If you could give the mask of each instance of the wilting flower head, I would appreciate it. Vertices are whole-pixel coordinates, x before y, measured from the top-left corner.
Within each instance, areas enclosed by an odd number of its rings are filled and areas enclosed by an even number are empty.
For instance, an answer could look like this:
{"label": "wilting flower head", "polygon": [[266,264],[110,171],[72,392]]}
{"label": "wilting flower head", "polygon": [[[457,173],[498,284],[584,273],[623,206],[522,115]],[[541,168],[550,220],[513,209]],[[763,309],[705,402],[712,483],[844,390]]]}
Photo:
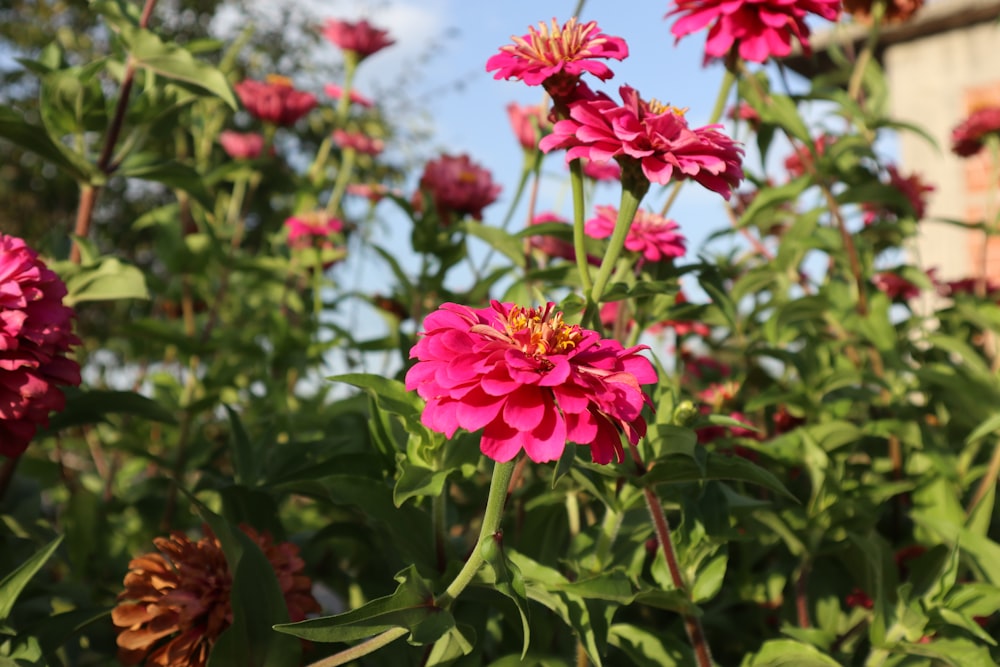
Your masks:
{"label": "wilting flower head", "polygon": [[270,75],[265,82],[247,79],[235,85],[236,92],[247,111],[256,118],[280,126],[292,125],[315,107],[318,101],[312,94],[295,89],[289,79],[280,76]]}
{"label": "wilting flower head", "polygon": [[[373,101],[352,89],[349,94],[350,102],[365,108],[371,108],[375,105]],[[343,88],[335,84],[327,84],[324,89],[327,95],[335,100],[339,100],[343,94]]]}
{"label": "wilting flower head", "polygon": [[339,128],[334,130],[332,135],[335,143],[341,148],[352,148],[359,153],[375,156],[382,152],[384,145],[383,139],[373,138],[359,132],[348,132]]}
{"label": "wilting flower head", "polygon": [[322,30],[323,34],[329,41],[343,50],[353,55],[357,62],[395,43],[395,40],[389,38],[386,30],[376,28],[364,20],[355,23],[347,21],[327,19]]}
{"label": "wilting flower head", "polygon": [[897,273],[889,272],[881,272],[873,276],[872,280],[876,287],[887,295],[891,300],[907,300],[919,296],[921,288]]}
{"label": "wilting flower head", "polygon": [[582,169],[583,175],[596,181],[619,182],[621,179],[621,168],[615,161],[599,162],[584,159]]}
{"label": "wilting flower head", "polygon": [[[914,173],[904,178],[895,165],[889,165],[887,169],[889,176],[889,185],[905,197],[909,203],[913,215],[916,220],[921,220],[926,213],[927,199],[928,193],[934,191],[935,187],[924,182],[919,174]],[[864,211],[863,220],[865,225],[869,225],[882,218],[895,218],[900,216],[897,212],[886,208],[885,204],[875,205],[867,203],[861,205]],[[904,216],[910,212],[903,212]]]}
{"label": "wilting flower head", "polygon": [[640,386],[657,380],[651,363],[639,354],[645,345],[624,349],[618,341],[602,339],[598,333],[565,323],[552,302],[536,309],[493,301],[491,308],[475,309],[448,302],[424,320],[424,333],[409,354],[418,361],[406,375],[406,389],[414,390],[428,402],[421,418],[426,427],[452,437],[459,427],[471,432],[483,429],[481,451],[498,462],[510,461],[523,449],[535,463],[560,459],[567,441],[589,445],[593,462],[604,463],[623,460],[622,433],[634,445],[647,429],[640,410],[650,401]]}
{"label": "wilting flower head", "polygon": [[[679,227],[675,221],[639,208],[628,230],[624,246],[627,250],[641,254],[646,261],[655,262],[684,256],[686,239],[677,231]],[[594,208],[598,215],[585,223],[585,232],[591,237],[601,239],[610,237],[613,233],[619,210],[612,206],[598,206]]]}
{"label": "wilting flower head", "polygon": [[[885,13],[883,17],[883,23],[892,24],[904,22],[910,19],[924,4],[924,0],[889,0],[885,5]],[[856,22],[869,26],[873,21],[872,10],[875,0],[843,0],[843,10],[852,16]]]}
{"label": "wilting flower head", "polygon": [[71,346],[81,343],[72,332],[73,309],[63,305],[66,288],[60,279],[22,239],[0,233],[0,456],[15,457],[24,452],[39,426],[47,426],[50,411],[63,409],[66,401],[58,385],[78,386],[81,380],[78,363],[66,357]]}
{"label": "wilting flower head", "polygon": [[570,118],[556,123],[553,132],[539,143],[544,152],[567,147],[567,161],[582,157],[597,161],[632,159],[641,166],[641,171],[650,182],[665,184],[672,180],[691,179],[728,198],[732,190],[743,177],[741,163],[743,151],[735,141],[719,131],[720,124],[690,130],[684,116],[684,111],[668,105],[644,101],[630,86],[622,86],[620,90],[624,105],[619,106],[609,99],[581,100],[569,104]]}
{"label": "wilting flower head", "polygon": [[538,142],[551,128],[551,124],[548,119],[548,115],[544,108],[540,105],[523,106],[512,102],[506,108],[511,125],[520,144],[527,151],[537,151]]}
{"label": "wilting flower head", "polygon": [[[230,598],[232,577],[218,539],[212,533],[195,542],[179,531],[174,531],[169,538],[161,537],[154,540],[157,551],[137,557],[130,562],[119,604],[112,612],[112,620],[118,632],[119,661],[127,665],[143,664],[164,667],[204,667],[215,641],[234,622]],[[292,622],[304,620],[308,613],[320,611],[320,606],[310,592],[311,582],[302,572],[305,564],[298,555],[298,547],[288,542],[275,544],[268,534],[260,535],[250,527],[240,527],[259,546],[275,571]]]}
{"label": "wilting flower head", "polygon": [[[227,130],[220,133],[219,142],[226,153],[233,159],[244,160],[255,159],[259,157],[264,147],[264,137],[258,133],[244,133]],[[275,150],[271,146],[271,153]]]}
{"label": "wilting flower head", "polygon": [[452,222],[453,216],[469,216],[481,221],[483,209],[495,201],[501,190],[501,186],[492,181],[491,173],[474,162],[465,154],[456,156],[444,154],[438,158],[427,162],[419,183],[420,190],[430,194],[442,224],[448,225]]}
{"label": "wilting flower head", "polygon": [[805,20],[808,14],[816,14],[828,20],[836,20],[840,12],[840,0],[676,0],[676,6],[666,17],[683,14],[670,29],[677,39],[698,31],[710,25],[705,50],[705,62],[728,55],[735,45],[738,49],[739,56],[746,60],[762,63],[771,57],[783,57],[791,54],[791,36],[795,37],[801,44],[804,52],[810,53],[809,36],[810,32]]}
{"label": "wilting flower head", "polygon": [[979,152],[983,147],[987,136],[1000,134],[1000,106],[991,106],[974,111],[952,131],[952,152],[961,157],[969,157]]}
{"label": "wilting flower head", "polygon": [[603,80],[610,79],[614,75],[606,65],[595,59],[611,59],[622,60],[628,56],[628,47],[623,39],[603,34],[595,21],[580,25],[574,16],[560,28],[556,20],[552,18],[551,27],[541,21],[537,29],[529,26],[529,33],[520,37],[512,36],[513,44],[502,46],[499,53],[491,57],[486,63],[486,72],[497,70],[494,79],[519,79],[530,85],[544,85],[548,93],[556,100],[564,99],[573,89],[582,74],[586,71]]}

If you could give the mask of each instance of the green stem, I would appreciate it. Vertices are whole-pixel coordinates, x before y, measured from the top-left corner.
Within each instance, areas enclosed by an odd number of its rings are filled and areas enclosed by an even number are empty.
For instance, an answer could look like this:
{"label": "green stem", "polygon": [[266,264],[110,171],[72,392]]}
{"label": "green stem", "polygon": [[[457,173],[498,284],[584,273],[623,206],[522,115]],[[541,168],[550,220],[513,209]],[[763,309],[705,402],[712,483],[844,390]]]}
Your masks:
{"label": "green stem", "polygon": [[882,23],[886,8],[885,0],[877,0],[872,3],[872,24],[862,51],[855,62],[849,79],[848,90],[848,95],[850,99],[860,102],[861,89],[865,72],[872,58],[877,45]]}
{"label": "green stem", "polygon": [[581,160],[577,159],[569,163],[574,212],[573,229],[573,237],[575,257],[582,288],[585,295],[589,295],[592,290],[590,271],[585,245],[584,220],[585,216],[582,165]]}
{"label": "green stem", "polygon": [[583,320],[584,324],[588,323],[588,318],[596,315],[596,311],[616,263],[623,249],[626,237],[642,198],[647,190],[649,185],[648,181],[641,181],[632,188],[627,187],[623,188],[616,224],[589,296]]}
{"label": "green stem", "polygon": [[494,539],[494,535],[499,528],[508,488],[515,464],[511,462],[495,463],[486,507],[478,540],[468,560],[444,593],[436,598],[435,606],[445,608],[451,604],[471,582],[484,562],[480,547],[487,541]]}
{"label": "green stem", "polygon": [[347,186],[351,178],[356,160],[357,151],[351,147],[347,147],[342,150],[342,159],[335,182],[334,187],[326,206],[326,212],[330,217],[335,217],[339,211],[341,202]]}
{"label": "green stem", "polygon": [[[346,58],[345,63],[344,83],[342,87],[341,96],[336,107],[334,123],[335,127],[343,127],[347,118],[350,107],[350,96],[353,86],[353,81],[357,66],[357,62],[351,58]],[[321,144],[314,159],[307,173],[310,182],[317,187],[321,184],[325,166],[332,147],[332,134],[328,134]]]}

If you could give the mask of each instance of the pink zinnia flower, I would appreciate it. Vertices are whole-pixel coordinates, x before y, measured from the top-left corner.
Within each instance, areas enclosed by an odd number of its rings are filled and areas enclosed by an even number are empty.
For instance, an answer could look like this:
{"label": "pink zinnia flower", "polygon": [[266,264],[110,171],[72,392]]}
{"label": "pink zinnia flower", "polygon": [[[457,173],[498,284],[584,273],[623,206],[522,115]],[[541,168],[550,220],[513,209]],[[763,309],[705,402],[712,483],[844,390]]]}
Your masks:
{"label": "pink zinnia flower", "polygon": [[[375,105],[371,99],[359,93],[352,89],[349,94],[350,102],[366,108],[371,108]],[[343,96],[343,88],[335,84],[327,84],[324,89],[327,95],[333,99],[338,100]]]}
{"label": "pink zinnia flower", "polygon": [[574,16],[560,28],[556,20],[552,18],[551,27],[541,21],[536,29],[529,26],[529,33],[520,37],[512,36],[514,43],[500,48],[500,53],[493,56],[487,61],[486,72],[497,70],[494,79],[516,79],[524,81],[528,85],[543,85],[554,99],[560,100],[570,93],[583,73],[589,72],[603,81],[611,78],[613,73],[605,64],[594,59],[615,59],[620,61],[628,56],[628,47],[623,39],[603,34],[595,21],[580,25]]}
{"label": "pink zinnia flower", "polygon": [[430,194],[442,224],[449,225],[455,215],[461,217],[468,216],[481,221],[483,209],[496,200],[501,190],[501,186],[493,182],[491,173],[474,162],[465,154],[456,156],[444,154],[438,158],[430,161],[426,164],[419,183],[420,190]]}
{"label": "pink zinnia flower", "polygon": [[634,445],[647,429],[641,413],[644,404],[652,404],[640,385],[655,382],[656,376],[652,364],[638,353],[646,346],[624,349],[618,341],[602,339],[598,333],[565,323],[552,302],[537,309],[493,301],[491,308],[475,309],[448,302],[424,320],[425,331],[409,355],[418,361],[406,374],[406,386],[428,401],[421,420],[428,428],[452,437],[459,427],[471,432],[483,429],[481,452],[500,463],[511,460],[523,449],[535,463],[560,459],[567,441],[589,445],[593,462],[623,461],[622,434]]}
{"label": "pink zinnia flower", "polygon": [[327,19],[322,30],[326,39],[346,52],[351,52],[359,61],[395,43],[393,39],[388,38],[388,31],[376,28],[364,20],[355,23],[347,21]]}
{"label": "pink zinnia flower", "polygon": [[621,178],[621,168],[615,161],[599,162],[588,160],[584,160],[582,169],[583,175],[596,181],[616,182],[620,182]]}
{"label": "pink zinnia flower", "polygon": [[384,142],[380,139],[371,137],[359,132],[350,132],[340,129],[335,129],[332,135],[335,143],[341,148],[352,148],[359,153],[375,156],[382,152],[384,148]]}
{"label": "pink zinnia flower", "polygon": [[728,55],[735,45],[738,49],[739,56],[746,60],[761,63],[772,57],[780,58],[791,54],[791,36],[800,42],[805,53],[810,53],[809,36],[810,32],[805,19],[810,12],[831,21],[836,20],[840,12],[841,0],[677,0],[675,8],[665,16],[684,14],[672,26],[671,31],[678,41],[684,36],[701,30],[710,25],[705,50],[705,62]]}
{"label": "pink zinnia flower", "polygon": [[81,381],[79,365],[66,356],[72,346],[81,343],[72,332],[73,309],[63,305],[63,298],[67,293],[64,283],[20,238],[0,234],[0,455],[13,458],[22,454],[40,426],[47,426],[50,412],[64,409],[65,399],[58,385],[78,386]]}
{"label": "pink zinnia flower", "polygon": [[[908,200],[913,215],[916,220],[920,220],[925,216],[927,203],[927,194],[935,190],[935,186],[924,183],[919,174],[912,174],[904,178],[895,165],[889,165],[887,169],[889,176],[889,185],[898,191]],[[866,203],[861,206],[864,211],[863,221],[865,225],[869,225],[882,218],[898,218],[900,214],[882,205],[875,205]],[[909,214],[905,210],[902,215]]]}
{"label": "pink zinnia flower", "polygon": [[991,106],[974,111],[952,131],[952,152],[961,157],[969,157],[979,152],[983,147],[987,136],[1000,134],[1000,106]]}
{"label": "pink zinnia flower", "polygon": [[518,141],[526,151],[537,151],[538,142],[551,128],[547,113],[541,105],[522,106],[512,102],[506,108],[510,122]]}
{"label": "pink zinnia flower", "polygon": [[[646,261],[655,262],[684,256],[686,239],[677,231],[679,227],[675,221],[639,208],[628,230],[624,246],[629,251],[641,254]],[[613,233],[618,213],[614,206],[598,206],[594,208],[598,215],[585,223],[585,231],[590,237],[600,239],[609,238]]]}
{"label": "pink zinnia flower", "polygon": [[[548,257],[553,258],[557,257],[571,261],[575,261],[575,251],[572,242],[550,235],[534,235],[529,238],[529,244],[540,251]],[[531,225],[550,223],[558,223],[563,224],[570,228],[570,223],[564,218],[552,212],[543,212],[533,217]]]}
{"label": "pink zinnia flower", "polygon": [[743,151],[735,141],[719,131],[720,124],[690,130],[684,116],[684,111],[670,106],[643,100],[629,85],[620,88],[623,104],[619,106],[609,99],[581,100],[569,104],[570,118],[556,123],[553,132],[539,143],[544,152],[567,147],[567,161],[580,157],[598,161],[630,159],[638,162],[644,175],[652,182],[666,184],[672,180],[691,179],[728,198],[732,190],[743,177],[741,163]]}
{"label": "pink zinnia flower", "polygon": [[[796,144],[793,148],[793,153],[786,158],[784,164],[790,179],[794,179],[804,175],[807,171],[807,167],[812,164],[814,160],[813,155],[808,146],[801,144]],[[828,148],[835,144],[836,138],[830,135],[824,133],[815,138],[815,144],[816,158],[823,156]]]}
{"label": "pink zinnia flower", "polygon": [[892,272],[881,272],[873,276],[872,281],[879,290],[883,292],[893,300],[907,300],[919,296],[921,288],[900,275]]}
{"label": "pink zinnia flower", "polygon": [[342,221],[321,211],[317,211],[298,215],[286,219],[284,223],[287,231],[289,245],[297,248],[310,247],[328,240],[334,235],[343,232],[343,225]]}
{"label": "pink zinnia flower", "polygon": [[[220,133],[219,142],[225,152],[233,159],[242,160],[257,159],[260,155],[264,146],[264,137],[258,133],[244,133],[227,130]],[[274,150],[273,145],[270,151],[273,155]]]}
{"label": "pink zinnia flower", "polygon": [[399,193],[393,193],[386,185],[378,183],[373,183],[365,184],[356,183],[347,185],[346,192],[349,194],[366,198],[374,204],[379,202],[386,196],[390,194],[395,194],[399,197]]}
{"label": "pink zinnia flower", "polygon": [[285,77],[269,75],[266,82],[247,79],[233,86],[247,111],[256,118],[280,126],[290,126],[304,116],[316,106],[317,100],[312,94],[295,89],[290,80]]}

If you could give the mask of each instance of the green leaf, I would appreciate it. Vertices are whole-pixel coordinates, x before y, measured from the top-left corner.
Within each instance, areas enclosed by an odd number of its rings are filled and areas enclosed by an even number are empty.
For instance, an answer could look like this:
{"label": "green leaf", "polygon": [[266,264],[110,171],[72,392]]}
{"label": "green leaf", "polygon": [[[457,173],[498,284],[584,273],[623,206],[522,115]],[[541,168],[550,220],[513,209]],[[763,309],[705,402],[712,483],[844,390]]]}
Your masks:
{"label": "green leaf", "polygon": [[965,444],[968,445],[988,435],[1000,430],[1000,412],[988,418],[978,425],[965,439]]}
{"label": "green leaf", "polygon": [[648,486],[666,483],[691,482],[709,480],[726,480],[741,481],[764,487],[778,494],[793,500],[797,500],[773,474],[743,458],[735,456],[726,456],[707,451],[703,470],[694,459],[685,455],[672,454],[656,459],[648,472],[639,478],[641,483]]}
{"label": "green leaf", "polygon": [[813,646],[788,639],[779,639],[766,642],[750,661],[747,667],[840,667],[840,663]]}
{"label": "green leaf", "polygon": [[207,63],[197,59],[188,51],[176,43],[164,42],[154,33],[131,25],[124,24],[119,26],[119,33],[137,64],[167,78],[210,93],[220,98],[234,110],[238,110],[238,105],[226,78],[221,71]]}
{"label": "green leaf", "polygon": [[471,235],[483,240],[491,247],[496,249],[508,258],[517,266],[523,268],[525,263],[524,240],[497,227],[489,226],[467,219],[462,224],[465,230]]}
{"label": "green leaf", "polygon": [[235,481],[240,484],[251,487],[257,483],[259,466],[254,453],[254,449],[238,413],[230,405],[224,405],[229,417],[231,429],[230,437],[231,449],[235,471]]}
{"label": "green leaf", "polygon": [[37,155],[63,170],[80,184],[90,182],[92,176],[97,174],[96,168],[89,164],[80,156],[52,140],[44,128],[24,121],[22,115],[10,107],[0,106],[0,136],[14,144]]}
{"label": "green leaf", "polygon": [[609,643],[625,653],[631,664],[637,667],[684,667],[695,664],[695,658],[689,647],[668,634],[661,631],[655,633],[632,625],[624,624],[615,624],[610,627]]}
{"label": "green leaf", "polygon": [[336,615],[287,624],[278,625],[273,628],[279,632],[319,643],[348,642],[367,638],[396,627],[412,629],[434,614],[449,614],[446,610],[433,606],[434,595],[429,583],[417,573],[415,567],[410,567],[396,575],[395,579],[400,582],[393,594],[373,600],[359,608]]}
{"label": "green leaf", "polygon": [[481,554],[496,576],[493,585],[496,590],[512,600],[518,611],[521,619],[523,641],[521,654],[522,658],[526,655],[530,644],[530,629],[527,602],[527,596],[524,579],[518,567],[505,556],[502,541],[502,534],[487,537],[485,542],[479,546]]}
{"label": "green leaf", "polygon": [[22,563],[0,581],[0,621],[5,621],[10,615],[18,597],[29,582],[48,560],[62,542],[64,537],[60,536]]}
{"label": "green leaf", "polygon": [[451,470],[434,470],[411,463],[406,463],[393,489],[393,501],[398,508],[408,499],[417,496],[439,496],[443,491],[445,482]]}
{"label": "green leaf", "polygon": [[204,208],[209,211],[214,210],[215,200],[205,186],[203,176],[191,167],[173,160],[164,160],[161,156],[150,154],[133,154],[123,162],[117,173],[121,176],[162,183],[167,186],[184,192],[194,199]]}
{"label": "green leaf", "polygon": [[476,643],[477,636],[474,628],[464,624],[457,624],[435,643],[428,656],[426,663],[427,667],[450,665],[459,658],[472,652]]}
{"label": "green leaf", "polygon": [[67,305],[74,306],[80,302],[125,299],[150,299],[146,285],[144,274],[136,267],[122,262],[115,257],[106,257],[98,263],[85,266],[77,267],[61,262],[53,267],[64,279],[68,293],[64,300]]}
{"label": "green leaf", "polygon": [[128,414],[161,423],[172,424],[176,423],[175,415],[154,400],[137,393],[128,391],[94,390],[82,390],[75,388],[68,388],[63,391],[67,399],[65,409],[50,418],[49,426],[39,435],[53,433],[66,428],[88,424],[107,422],[106,416],[113,414]]}

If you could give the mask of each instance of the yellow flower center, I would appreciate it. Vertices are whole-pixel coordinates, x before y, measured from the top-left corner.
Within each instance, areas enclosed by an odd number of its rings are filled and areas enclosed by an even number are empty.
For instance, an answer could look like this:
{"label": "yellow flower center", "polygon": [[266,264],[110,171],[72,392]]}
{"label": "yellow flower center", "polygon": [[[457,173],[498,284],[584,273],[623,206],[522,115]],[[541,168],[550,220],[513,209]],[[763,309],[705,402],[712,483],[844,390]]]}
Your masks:
{"label": "yellow flower center", "polygon": [[512,35],[515,45],[502,47],[502,49],[548,65],[554,65],[563,62],[572,61],[587,56],[591,47],[603,43],[606,39],[587,37],[593,26],[593,21],[580,26],[574,16],[561,29],[554,18],[551,23],[551,27],[540,21],[538,29],[529,26],[529,39]]}
{"label": "yellow flower center", "polygon": [[562,313],[553,313],[551,304],[543,308],[525,308],[515,305],[508,315],[505,325],[507,333],[513,341],[518,344],[525,353],[534,356],[565,353],[575,348],[583,338],[583,332],[579,326],[566,324],[563,320]]}
{"label": "yellow flower center", "polygon": [[688,107],[680,108],[673,106],[669,104],[665,104],[654,98],[646,102],[648,109],[650,113],[658,115],[670,112],[677,116],[682,117],[686,114],[689,109]]}

